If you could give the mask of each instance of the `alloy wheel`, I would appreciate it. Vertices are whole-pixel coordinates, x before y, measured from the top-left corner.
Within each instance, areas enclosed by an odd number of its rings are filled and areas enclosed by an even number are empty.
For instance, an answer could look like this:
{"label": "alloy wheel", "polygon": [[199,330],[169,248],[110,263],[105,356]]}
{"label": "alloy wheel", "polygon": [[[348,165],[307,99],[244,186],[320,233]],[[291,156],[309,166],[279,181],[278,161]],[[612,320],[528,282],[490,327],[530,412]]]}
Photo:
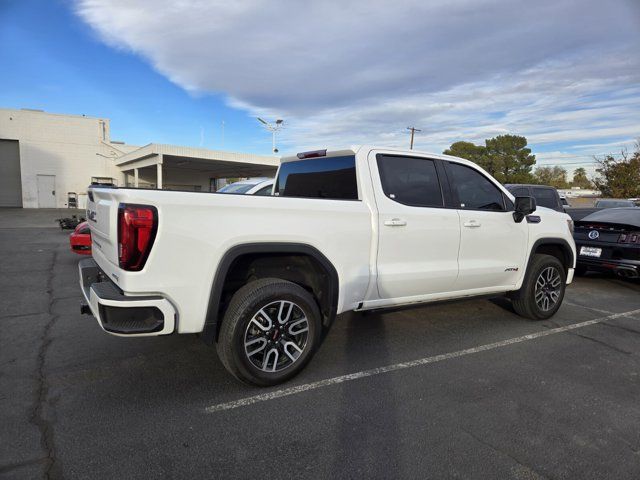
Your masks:
{"label": "alloy wheel", "polygon": [[253,315],[246,328],[243,341],[245,354],[251,364],[262,371],[272,373],[282,371],[289,368],[299,360],[307,346],[309,329],[309,322],[302,308],[294,302],[283,300],[276,300],[262,307]]}
{"label": "alloy wheel", "polygon": [[552,310],[556,305],[560,297],[562,282],[562,278],[558,269],[553,266],[549,266],[544,268],[537,278],[535,286],[535,301],[537,305],[541,310],[546,312]]}

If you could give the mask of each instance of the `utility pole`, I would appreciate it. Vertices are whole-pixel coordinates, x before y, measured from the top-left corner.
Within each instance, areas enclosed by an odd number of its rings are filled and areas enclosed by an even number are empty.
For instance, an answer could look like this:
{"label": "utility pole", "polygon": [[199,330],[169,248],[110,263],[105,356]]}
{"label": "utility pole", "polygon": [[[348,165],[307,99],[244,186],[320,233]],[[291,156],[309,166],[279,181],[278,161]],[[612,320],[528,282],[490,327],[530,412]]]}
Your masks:
{"label": "utility pole", "polygon": [[411,131],[410,143],[410,147],[411,151],[413,149],[414,141],[414,136],[415,132],[419,132],[423,131],[414,127],[407,127],[407,129]]}

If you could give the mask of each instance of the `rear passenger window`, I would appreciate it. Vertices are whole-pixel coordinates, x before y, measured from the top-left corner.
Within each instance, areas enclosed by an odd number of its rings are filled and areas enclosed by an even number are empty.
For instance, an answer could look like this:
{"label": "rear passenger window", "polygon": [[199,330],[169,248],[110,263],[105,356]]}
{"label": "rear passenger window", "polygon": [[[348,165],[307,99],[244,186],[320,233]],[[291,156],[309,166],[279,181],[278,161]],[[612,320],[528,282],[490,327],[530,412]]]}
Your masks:
{"label": "rear passenger window", "polygon": [[501,191],[487,178],[479,172],[472,168],[456,163],[448,162],[450,177],[450,182],[457,195],[459,203],[459,207],[465,209],[480,210],[505,211],[504,198]]}
{"label": "rear passenger window", "polygon": [[377,155],[377,162],[383,189],[386,196],[395,201],[409,206],[428,207],[442,207],[444,202],[434,161],[429,159],[412,157],[384,155]]}
{"label": "rear passenger window", "polygon": [[513,197],[522,196],[530,196],[530,193],[528,189],[524,187],[521,187],[517,188],[509,189],[512,194],[515,196]]}
{"label": "rear passenger window", "polygon": [[555,192],[549,188],[541,188],[533,187],[533,195],[536,200],[536,204],[539,206],[546,207],[552,209],[558,209],[558,204]]}
{"label": "rear passenger window", "polygon": [[334,157],[322,157],[282,163],[276,181],[274,191],[276,195],[288,197],[321,198],[331,199],[354,200],[358,199],[355,160],[355,155]]}

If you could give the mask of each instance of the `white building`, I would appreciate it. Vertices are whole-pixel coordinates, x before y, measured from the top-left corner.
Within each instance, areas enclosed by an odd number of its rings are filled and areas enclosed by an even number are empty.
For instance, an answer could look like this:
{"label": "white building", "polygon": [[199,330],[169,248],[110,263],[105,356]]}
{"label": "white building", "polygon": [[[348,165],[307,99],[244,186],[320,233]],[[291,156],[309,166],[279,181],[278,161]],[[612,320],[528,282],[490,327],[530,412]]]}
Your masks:
{"label": "white building", "polygon": [[199,191],[216,191],[221,179],[234,177],[273,176],[280,158],[175,146],[150,144],[141,148],[110,140],[110,120],[76,115],[53,114],[35,110],[0,109],[0,207],[49,208],[65,208],[75,203],[82,209],[86,203],[86,188],[93,182],[110,182],[120,186],[132,186]]}

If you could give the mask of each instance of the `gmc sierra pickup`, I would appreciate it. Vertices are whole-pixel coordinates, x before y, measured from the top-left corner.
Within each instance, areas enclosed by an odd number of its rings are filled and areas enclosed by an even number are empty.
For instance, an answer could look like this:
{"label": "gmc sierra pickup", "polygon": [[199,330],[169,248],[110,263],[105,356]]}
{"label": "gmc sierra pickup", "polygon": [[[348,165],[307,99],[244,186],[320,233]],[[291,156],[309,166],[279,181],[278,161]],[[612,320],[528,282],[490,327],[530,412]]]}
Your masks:
{"label": "gmc sierra pickup", "polygon": [[514,197],[484,170],[469,161],[449,156],[362,146],[347,150],[306,152],[282,159],[271,196],[251,196],[90,186],[87,216],[91,230],[93,257],[79,261],[80,285],[87,302],[82,311],[93,314],[103,330],[115,335],[130,337],[198,332],[206,342],[215,343],[222,363],[239,380],[263,386],[281,383],[298,373],[312,357],[337,314],[352,310],[361,311],[482,295],[508,295],[516,312],[533,320],[551,318],[561,305],[566,287],[573,279],[576,255],[570,216],[550,209],[537,208],[533,197]]}

